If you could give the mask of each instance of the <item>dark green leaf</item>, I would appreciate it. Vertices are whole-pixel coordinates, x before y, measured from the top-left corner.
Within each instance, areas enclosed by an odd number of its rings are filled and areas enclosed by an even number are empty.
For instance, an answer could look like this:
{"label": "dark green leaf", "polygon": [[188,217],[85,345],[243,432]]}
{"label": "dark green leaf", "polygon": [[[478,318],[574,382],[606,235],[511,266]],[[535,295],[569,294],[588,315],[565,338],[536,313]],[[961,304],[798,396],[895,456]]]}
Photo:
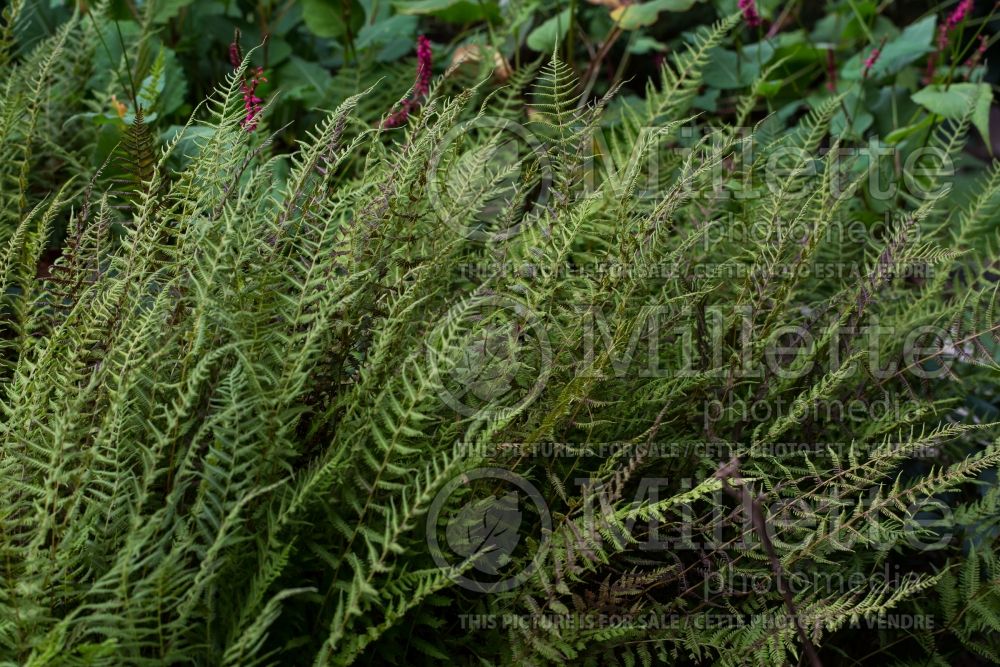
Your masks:
{"label": "dark green leaf", "polygon": [[[936,16],[932,14],[924,19],[907,27],[898,37],[886,43],[868,76],[873,79],[897,73],[910,64],[932,51],[936,27]],[[864,73],[864,63],[876,45],[871,45],[851,58],[842,68],[841,77],[847,80],[860,80]]]}
{"label": "dark green leaf", "polygon": [[432,15],[444,21],[456,23],[465,23],[483,20],[497,20],[500,15],[498,3],[491,1],[477,2],[470,0],[408,0],[393,3],[395,8],[402,14],[413,15]]}
{"label": "dark green leaf", "polygon": [[712,49],[711,60],[704,73],[705,84],[722,89],[733,89],[745,87],[753,83],[760,74],[763,66],[769,62],[773,56],[775,51],[774,46],[767,41],[743,47],[742,53],[720,48]]}
{"label": "dark green leaf", "polygon": [[537,27],[528,35],[526,43],[528,47],[535,51],[545,53],[551,53],[557,43],[563,39],[567,33],[570,21],[570,10],[566,9],[555,16],[550,18]]}
{"label": "dark green leaf", "polygon": [[653,0],[648,2],[620,7],[611,12],[611,18],[616,21],[619,27],[625,30],[634,30],[655,24],[661,11],[667,11],[680,12],[689,10],[697,0]]}
{"label": "dark green leaf", "polygon": [[926,87],[912,96],[913,101],[935,114],[948,119],[961,119],[971,110],[971,121],[982,135],[988,146],[990,142],[989,115],[993,97],[991,84],[959,83],[945,87],[937,84]]}
{"label": "dark green leaf", "polygon": [[357,34],[364,22],[364,10],[356,0],[344,2],[338,0],[302,0],[303,17],[307,26],[311,32],[320,37],[336,38],[341,41],[350,34]]}

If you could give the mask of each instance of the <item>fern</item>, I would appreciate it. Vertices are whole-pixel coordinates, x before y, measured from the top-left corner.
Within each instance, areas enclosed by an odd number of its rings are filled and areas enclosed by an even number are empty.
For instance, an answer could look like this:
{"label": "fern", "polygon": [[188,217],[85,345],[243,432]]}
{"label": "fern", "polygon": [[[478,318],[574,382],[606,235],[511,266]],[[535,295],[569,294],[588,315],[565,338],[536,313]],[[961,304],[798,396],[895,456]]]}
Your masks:
{"label": "fern", "polygon": [[[997,383],[997,289],[987,281],[995,242],[996,168],[963,205],[946,187],[919,201],[907,199],[863,245],[829,232],[864,210],[862,164],[838,164],[829,129],[840,99],[813,107],[784,134],[760,126],[749,136],[689,114],[710,55],[739,20],[736,15],[698,33],[663,68],[660,85],[616,117],[605,111],[615,93],[583,105],[571,67],[557,60],[516,72],[505,93],[440,78],[404,128],[385,130],[377,120],[400,91],[377,86],[368,64],[336,75],[333,108],[284,155],[270,135],[245,129],[241,86],[249,54],[172,139],[155,132],[150,120],[164,63],[139,40],[146,80],[115,159],[74,179],[38,166],[71,113],[86,105],[68,91],[79,73],[62,60],[75,44],[85,73],[99,26],[75,18],[29,54],[16,50],[21,3],[14,3],[0,27],[0,143],[13,158],[1,166],[0,371],[0,659],[11,664],[531,664],[791,664],[803,656],[829,664],[896,651],[941,664],[974,655],[997,661],[997,426],[956,407],[970,383]],[[511,477],[538,491],[545,507],[517,507],[517,539],[507,554],[487,511]],[[928,615],[938,623],[919,632],[870,626],[894,614]],[[929,140],[939,151],[958,153],[968,124],[956,122]],[[42,273],[40,259],[64,228],[60,256]],[[461,618],[480,615],[517,621],[465,629]],[[928,280],[909,279],[902,270],[916,264],[940,271]],[[754,237],[739,238],[733,220],[762,222]],[[880,400],[905,402],[899,411],[871,414]],[[856,400],[870,413],[858,421],[844,410]],[[514,123],[534,140],[511,146]],[[831,261],[850,266],[852,274],[824,274]],[[906,337],[929,326],[933,341]],[[879,581],[887,567],[906,576]]]}

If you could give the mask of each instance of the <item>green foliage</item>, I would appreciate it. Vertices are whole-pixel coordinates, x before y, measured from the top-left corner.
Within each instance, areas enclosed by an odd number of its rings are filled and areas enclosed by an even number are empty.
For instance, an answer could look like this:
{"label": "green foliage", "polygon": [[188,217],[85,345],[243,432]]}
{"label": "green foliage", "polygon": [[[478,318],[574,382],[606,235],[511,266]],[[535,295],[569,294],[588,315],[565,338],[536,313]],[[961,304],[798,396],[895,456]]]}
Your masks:
{"label": "green foliage", "polygon": [[[963,402],[974,387],[996,386],[1000,365],[995,267],[1000,170],[993,166],[965,193],[949,186],[949,175],[923,169],[886,201],[875,199],[868,178],[884,166],[869,155],[843,157],[846,89],[782,117],[755,113],[776,69],[763,62],[730,116],[699,117],[699,99],[740,18],[735,13],[697,31],[660,67],[643,100],[617,102],[617,84],[599,92],[563,58],[517,69],[502,92],[486,81],[438,77],[402,127],[386,129],[381,121],[407,87],[370,85],[380,68],[370,63],[326,77],[288,56],[300,84],[288,93],[331,105],[288,152],[266,108],[258,131],[247,131],[243,88],[261,49],[250,52],[176,133],[153,129],[170,116],[170,52],[144,29],[107,44],[113,22],[73,15],[43,42],[23,52],[12,46],[25,5],[13,3],[0,30],[0,148],[0,244],[0,661],[11,664],[583,664],[792,665],[814,647],[829,666],[884,658],[953,665],[973,654],[998,662],[998,429]],[[957,161],[979,112],[971,99],[921,135],[938,156]],[[483,469],[516,477],[538,491],[547,508],[483,512],[502,477],[476,477]],[[400,2],[401,14],[456,20],[493,4]],[[145,4],[146,24],[187,20],[203,3]],[[525,573],[516,586],[484,592],[462,583],[487,571]],[[105,105],[121,78],[141,90],[120,115]],[[895,613],[934,620],[918,628],[871,625]],[[346,50],[365,33],[326,17]],[[114,141],[95,166],[90,154],[106,129]],[[919,49],[897,47],[892,67],[899,67]],[[432,535],[459,556],[442,563]],[[42,261],[55,236],[64,236],[56,259]],[[95,106],[82,81],[106,88]],[[475,615],[518,621],[466,625]],[[412,86],[412,66],[394,76]]]}

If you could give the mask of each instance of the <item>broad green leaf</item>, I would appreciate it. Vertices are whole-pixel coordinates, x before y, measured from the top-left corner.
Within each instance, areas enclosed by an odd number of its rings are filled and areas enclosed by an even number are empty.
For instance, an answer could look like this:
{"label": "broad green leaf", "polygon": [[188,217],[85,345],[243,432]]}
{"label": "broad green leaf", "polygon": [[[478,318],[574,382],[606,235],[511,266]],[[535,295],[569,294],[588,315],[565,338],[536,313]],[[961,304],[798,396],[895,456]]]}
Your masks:
{"label": "broad green leaf", "polygon": [[[858,86],[854,86],[846,93],[838,110],[830,120],[830,134],[837,137],[854,137],[859,138],[863,136],[865,131],[869,129],[874,121],[874,117],[870,112],[870,103],[864,90]],[[824,101],[826,96],[818,98]]]}
{"label": "broad green leaf", "polygon": [[164,23],[178,15],[180,10],[192,4],[195,0],[159,0],[155,6],[153,17],[153,23]]}
{"label": "broad green leaf", "polygon": [[345,32],[346,25],[338,8],[322,0],[303,0],[303,17],[309,30],[314,34],[321,37],[338,37]]}
{"label": "broad green leaf", "polygon": [[718,109],[718,101],[721,91],[717,88],[707,88],[704,92],[693,99],[693,106],[698,109],[714,112]]}
{"label": "broad green leaf", "polygon": [[761,81],[757,87],[757,93],[763,97],[769,98],[779,94],[787,89],[787,84],[780,80],[769,80],[765,81]]}
{"label": "broad green leaf", "polygon": [[[933,42],[936,30],[937,16],[932,14],[924,19],[907,27],[898,37],[887,42],[883,48],[876,62],[869,73],[869,78],[876,79],[897,73],[907,66],[930,52],[934,49]],[[864,64],[875,46],[871,46],[854,55],[842,68],[841,79],[859,81],[864,75]]]}
{"label": "broad green leaf", "polygon": [[990,145],[989,126],[989,114],[993,96],[990,84],[958,83],[946,87],[936,84],[924,88],[913,95],[912,100],[934,114],[949,119],[961,119],[972,109],[971,122],[981,133],[987,145]]}
{"label": "broad green leaf", "polygon": [[924,19],[907,27],[898,38],[887,43],[882,50],[877,63],[873,68],[875,74],[894,73],[932,51],[934,37],[936,32],[937,18],[935,14],[931,14]]}
{"label": "broad green leaf", "polygon": [[360,30],[356,44],[359,49],[375,45],[383,45],[395,40],[405,41],[404,45],[407,50],[412,49],[412,40],[417,24],[416,16],[394,15],[386,19],[378,21],[372,24],[367,24]]}
{"label": "broad green leaf", "polygon": [[652,0],[652,1],[639,4],[628,5],[616,8],[610,14],[611,18],[624,30],[634,30],[655,24],[658,18],[659,12],[668,11],[680,12],[689,10],[697,0]]}
{"label": "broad green leaf", "polygon": [[774,46],[768,42],[761,42],[757,44],[745,46],[741,53],[717,47],[711,51],[711,59],[704,71],[704,80],[707,85],[723,89],[735,89],[744,87],[752,84],[760,74],[762,67],[770,61],[775,52]]}
{"label": "broad green leaf", "polygon": [[566,9],[555,16],[548,19],[534,29],[528,36],[526,42],[528,47],[537,52],[546,53],[551,53],[557,43],[565,37],[570,23],[570,9]]}
{"label": "broad green leaf", "polygon": [[397,14],[390,17],[365,25],[359,33],[356,44],[358,48],[380,47],[375,59],[380,62],[392,62],[397,60],[413,50],[417,30],[418,18],[413,16]]}
{"label": "broad green leaf", "polygon": [[357,34],[364,22],[364,10],[356,0],[350,0],[343,2],[336,0],[303,0],[302,5],[303,17],[309,30],[319,37],[335,38],[339,40],[347,36],[349,26],[352,34]]}
{"label": "broad green leaf", "polygon": [[452,0],[409,0],[392,3],[399,13],[409,15],[432,15],[446,22],[459,23],[466,23],[489,19],[494,20],[500,18],[499,5],[494,1]]}
{"label": "broad green leaf", "polygon": [[[842,109],[837,112],[831,119],[830,126],[831,135],[839,137],[862,137],[866,131],[870,128],[874,121],[874,117],[866,109],[863,105],[858,107],[848,106],[852,113],[850,123],[848,117]],[[844,104],[848,104],[847,99]]]}
{"label": "broad green leaf", "polygon": [[[144,79],[137,93],[139,105],[143,108],[148,121],[154,120],[156,115],[153,110],[165,86],[165,50],[161,49],[149,73]],[[130,114],[126,119],[126,123],[131,123],[133,118]]]}
{"label": "broad green leaf", "polygon": [[164,68],[164,86],[159,95],[158,102],[158,109],[164,116],[181,108],[185,103],[188,85],[185,75],[185,70],[181,65],[175,52],[171,48],[161,47],[165,57]]}
{"label": "broad green leaf", "polygon": [[[267,63],[269,67],[275,67],[285,61],[292,55],[294,50],[291,44],[285,38],[278,36],[274,33],[267,33]],[[264,44],[266,33],[262,33],[259,26],[247,26],[241,30],[241,43],[246,51]],[[253,65],[263,65],[264,48],[259,48],[250,60]]]}
{"label": "broad green leaf", "polygon": [[927,117],[918,105],[911,100],[912,92],[915,88],[898,85],[886,86],[876,91],[871,89],[868,93],[868,110],[875,118],[875,129],[880,137],[886,137],[916,119],[918,121]]}
{"label": "broad green leaf", "polygon": [[178,134],[183,133],[173,154],[185,160],[195,156],[201,151],[200,142],[211,137],[214,132],[213,128],[195,125],[187,127],[180,125],[171,125],[160,132],[160,139],[164,144],[178,140]]}
{"label": "broad green leaf", "polygon": [[311,61],[305,60],[293,55],[286,64],[279,70],[278,74],[284,90],[284,97],[301,100],[307,105],[318,105],[322,103],[325,93],[331,85],[332,77],[327,69]]}
{"label": "broad green leaf", "polygon": [[645,55],[651,52],[664,52],[668,50],[667,45],[647,35],[643,35],[638,37],[631,42],[628,48],[629,52],[636,55]]}
{"label": "broad green leaf", "polygon": [[890,132],[885,138],[885,143],[891,145],[896,145],[916,133],[920,132],[930,126],[933,121],[933,116],[928,115],[920,121],[916,123]]}

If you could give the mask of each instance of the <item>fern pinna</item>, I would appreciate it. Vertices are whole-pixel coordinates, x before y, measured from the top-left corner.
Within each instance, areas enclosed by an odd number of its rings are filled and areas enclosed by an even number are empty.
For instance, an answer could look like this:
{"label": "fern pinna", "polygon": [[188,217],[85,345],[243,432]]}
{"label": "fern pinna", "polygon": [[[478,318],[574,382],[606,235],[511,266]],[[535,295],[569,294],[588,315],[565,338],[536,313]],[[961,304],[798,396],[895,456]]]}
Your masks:
{"label": "fern pinna", "polygon": [[[585,100],[570,68],[556,58],[495,95],[476,86],[449,95],[448,80],[437,80],[400,128],[359,112],[371,90],[345,98],[289,156],[271,155],[266,131],[247,132],[242,97],[248,54],[182,132],[155,146],[139,110],[123,148],[133,180],[125,194],[96,174],[31,203],[20,179],[31,156],[25,148],[4,168],[2,289],[0,657],[9,664],[585,664],[848,664],[894,654],[901,664],[947,664],[971,655],[997,660],[997,431],[962,404],[964,387],[997,383],[997,290],[993,280],[999,181],[994,167],[971,199],[951,194],[941,177],[923,176],[924,197],[907,198],[861,240],[840,233],[864,206],[870,164],[842,156],[828,130],[840,100],[816,106],[785,134],[764,117],[750,133],[691,115],[708,55],[740,19],[737,15],[701,32],[667,64],[643,103]],[[504,559],[475,544],[444,565],[430,546],[476,532],[475,509],[507,475],[538,491],[547,511],[503,511],[526,535]],[[13,146],[48,121],[35,97],[52,70],[45,50],[19,57],[0,85],[25,92],[0,100],[0,146]],[[968,123],[942,126],[928,141],[941,155],[958,155]],[[66,243],[50,272],[35,274],[39,258],[58,221],[66,222]],[[512,586],[478,590],[462,583],[487,570],[524,572]],[[932,619],[918,628],[893,626],[894,617]],[[470,520],[449,534],[448,512]],[[738,105],[742,119],[753,115],[753,95]]]}

